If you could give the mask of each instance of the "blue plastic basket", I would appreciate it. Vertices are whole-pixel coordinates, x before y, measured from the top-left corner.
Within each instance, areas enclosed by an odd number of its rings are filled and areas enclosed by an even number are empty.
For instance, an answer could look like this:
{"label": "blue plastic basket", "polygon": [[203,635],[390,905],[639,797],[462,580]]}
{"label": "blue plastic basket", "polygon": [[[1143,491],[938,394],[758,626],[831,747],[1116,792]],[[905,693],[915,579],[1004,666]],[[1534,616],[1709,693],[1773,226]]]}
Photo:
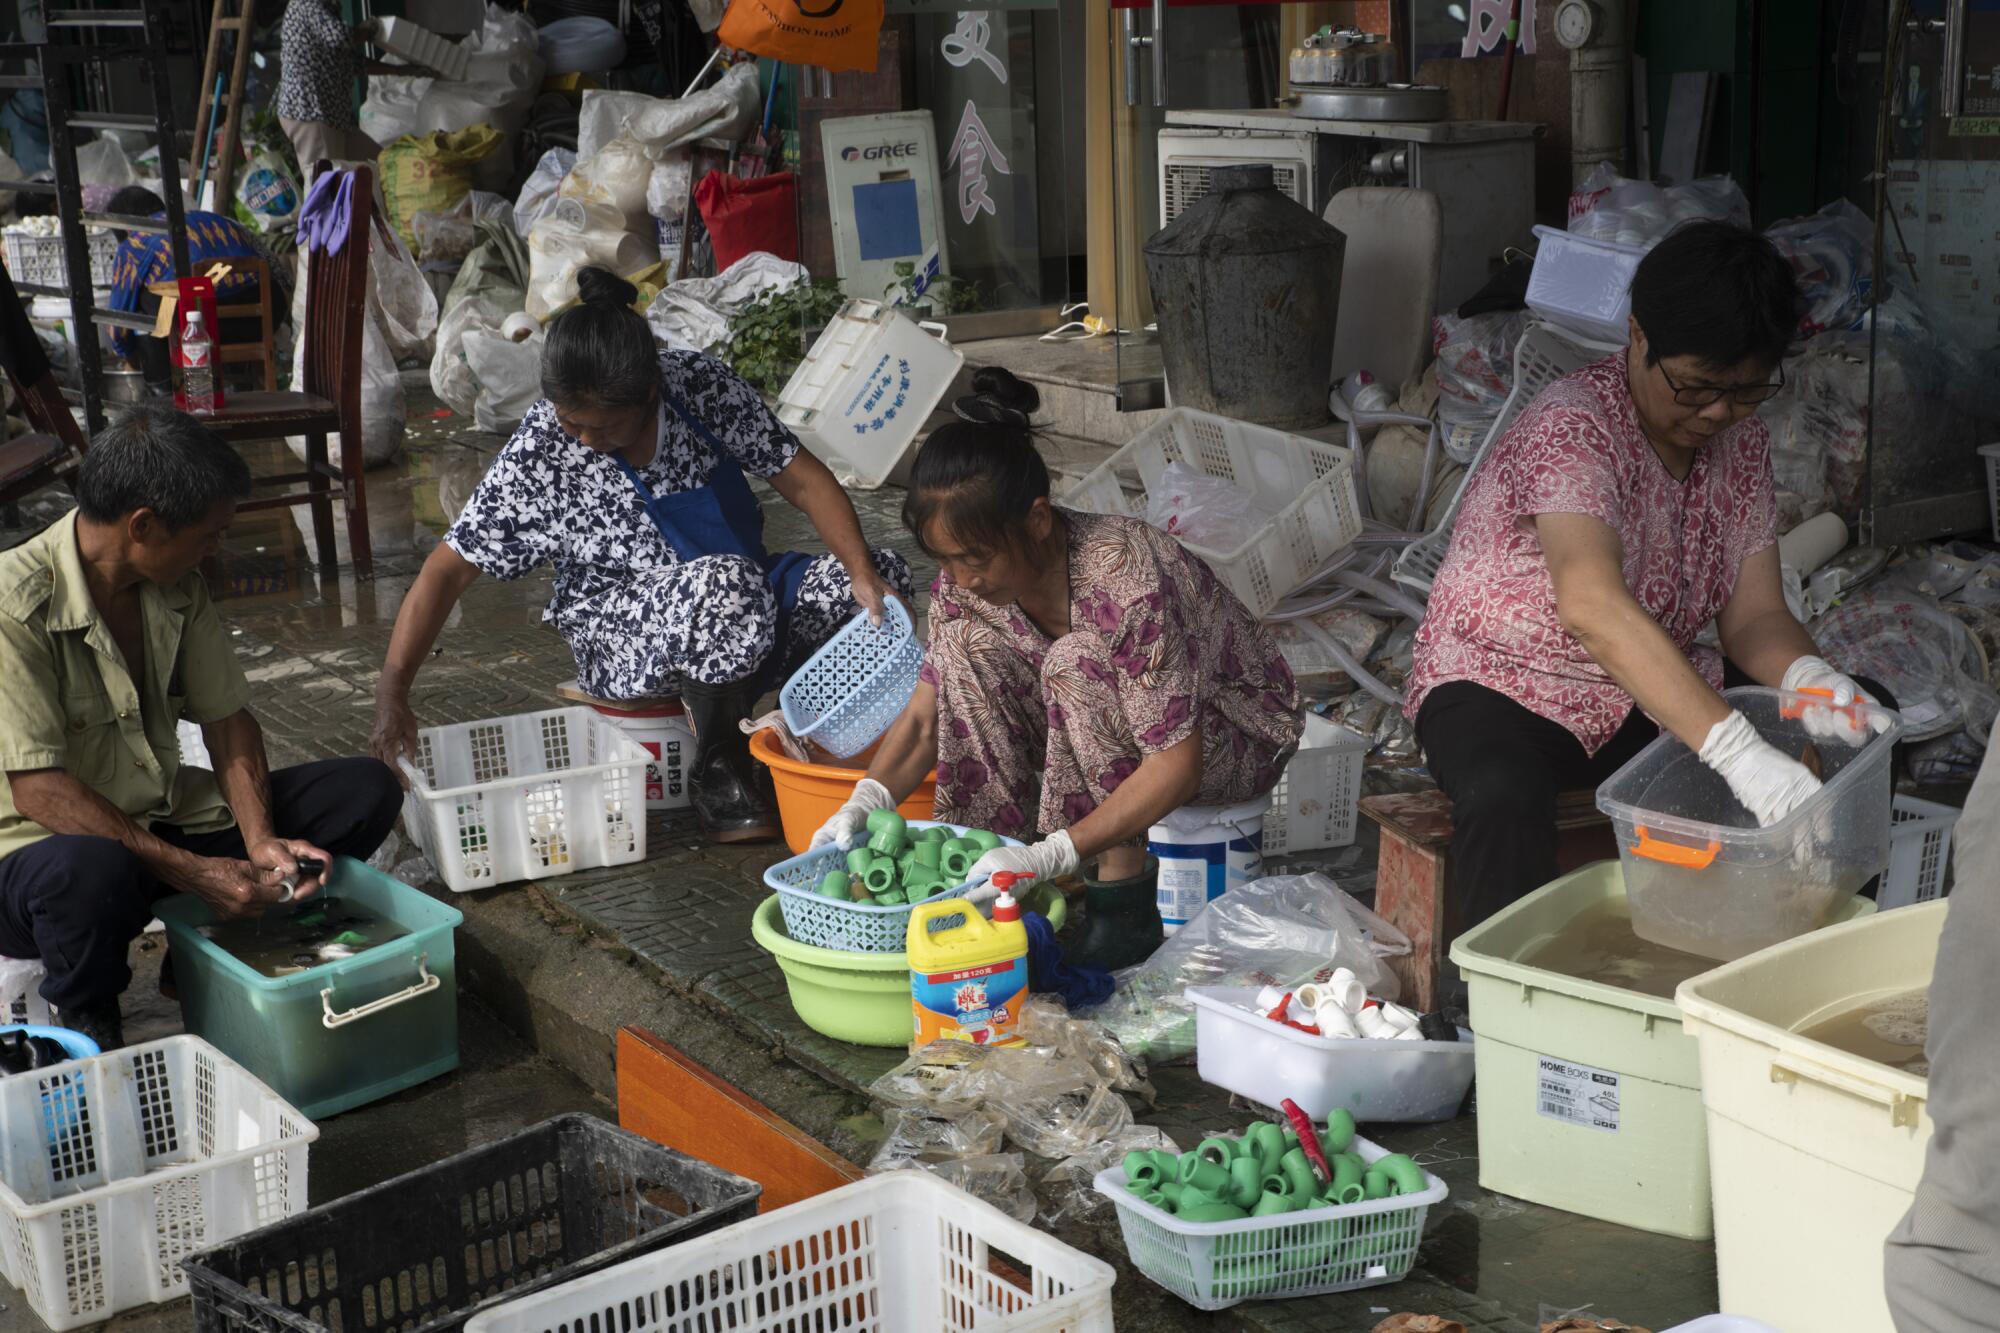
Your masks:
{"label": "blue plastic basket", "polygon": [[42,1037],[56,1042],[72,1060],[86,1058],[102,1054],[99,1045],[87,1035],[62,1027],[28,1024],[0,1024],[0,1034],[19,1031],[33,1037]]}
{"label": "blue plastic basket", "polygon": [[[765,871],[765,883],[778,894],[787,936],[797,942],[846,952],[893,953],[904,951],[911,904],[880,906],[823,897],[815,891],[827,872],[843,867],[847,853],[832,845],[783,860]],[[907,824],[912,830],[941,825],[956,835],[967,831],[967,827],[942,822],[912,820]],[[973,880],[959,885],[941,889],[930,897],[958,895],[972,886]],[[1003,846],[1022,846],[1018,840],[1002,837]]]}
{"label": "blue plastic basket", "polygon": [[[56,1144],[75,1127],[81,1100],[72,1079],[50,1080],[41,1093],[44,1127],[49,1143]],[[0,1024],[0,1033],[19,1031],[31,1036],[50,1039],[62,1048],[71,1061],[85,1059],[102,1054],[99,1044],[86,1035],[63,1027],[31,1024]],[[30,1070],[28,1075],[43,1072]]]}
{"label": "blue plastic basket", "polygon": [[786,725],[799,740],[811,740],[836,757],[852,757],[876,741],[903,710],[915,689],[924,653],[909,614],[898,598],[887,597],[882,625],[872,625],[865,611],[859,613],[803,665],[780,690],[780,701]]}

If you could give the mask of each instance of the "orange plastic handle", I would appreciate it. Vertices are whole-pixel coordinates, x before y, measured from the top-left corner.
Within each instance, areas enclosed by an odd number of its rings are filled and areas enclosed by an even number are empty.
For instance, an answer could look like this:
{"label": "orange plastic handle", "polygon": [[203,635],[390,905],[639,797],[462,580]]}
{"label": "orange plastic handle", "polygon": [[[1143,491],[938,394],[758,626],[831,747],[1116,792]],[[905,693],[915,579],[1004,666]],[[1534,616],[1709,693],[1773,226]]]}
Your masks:
{"label": "orange plastic handle", "polygon": [[[1824,706],[1832,711],[1846,713],[1857,727],[1864,726],[1866,721],[1863,711],[1867,705],[1858,697],[1846,706],[1829,704]],[[1805,715],[1808,705],[1786,699],[1781,705],[1781,719],[1795,720]],[[1834,691],[1823,687],[1808,687],[1793,692],[1799,694],[1815,696],[1831,700],[1834,696]]]}
{"label": "orange plastic handle", "polygon": [[1699,870],[1708,868],[1715,861],[1720,849],[1720,843],[1712,839],[1702,848],[1653,839],[1647,827],[1637,826],[1638,841],[1631,849],[1634,855],[1680,868]]}

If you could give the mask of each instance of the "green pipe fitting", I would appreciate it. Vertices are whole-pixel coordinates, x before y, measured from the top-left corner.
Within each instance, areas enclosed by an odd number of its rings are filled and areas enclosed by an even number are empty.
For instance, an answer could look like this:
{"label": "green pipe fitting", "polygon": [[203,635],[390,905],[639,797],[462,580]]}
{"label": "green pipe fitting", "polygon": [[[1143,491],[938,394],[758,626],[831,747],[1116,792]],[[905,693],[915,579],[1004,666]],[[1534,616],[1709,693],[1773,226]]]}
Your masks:
{"label": "green pipe fitting", "polygon": [[1427,1186],[1424,1171],[1410,1158],[1404,1154],[1396,1153],[1378,1159],[1373,1168],[1387,1176],[1392,1183],[1392,1194],[1410,1194],[1421,1193]]}
{"label": "green pipe fitting", "polygon": [[877,854],[864,845],[855,848],[846,854],[845,864],[852,875],[864,875],[868,868],[877,858]]}
{"label": "green pipe fitting", "polygon": [[1122,1164],[1128,1188],[1137,1189],[1141,1188],[1150,1189],[1156,1187],[1160,1180],[1160,1169],[1149,1153],[1136,1151],[1126,1153]]}
{"label": "green pipe fitting", "polygon": [[925,900],[939,892],[944,886],[943,880],[934,873],[921,873],[922,867],[904,878],[903,886],[907,900],[913,903]]}
{"label": "green pipe fitting", "polygon": [[1177,1205],[1182,1210],[1192,1207],[1204,1206],[1218,1202],[1214,1195],[1181,1181],[1179,1193],[1176,1199]]}
{"label": "green pipe fitting", "polygon": [[1313,1197],[1320,1191],[1320,1184],[1302,1149],[1294,1148],[1286,1152],[1280,1162],[1280,1169],[1287,1180],[1292,1194],[1298,1197]]}
{"label": "green pipe fitting", "polygon": [[1228,1199],[1239,1207],[1250,1208],[1257,1202],[1262,1192],[1262,1176],[1254,1157],[1244,1155],[1233,1159],[1228,1166],[1231,1183]]}
{"label": "green pipe fitting", "polygon": [[864,883],[871,894],[879,897],[897,887],[897,877],[896,868],[892,860],[878,856],[863,873]]}
{"label": "green pipe fitting", "polygon": [[907,820],[895,809],[878,809],[869,812],[865,821],[865,825],[872,838],[877,835],[888,833],[900,838],[907,835]]}
{"label": "green pipe fitting", "polygon": [[1356,1122],[1351,1112],[1343,1108],[1337,1108],[1328,1115],[1326,1127],[1321,1137],[1322,1150],[1330,1157],[1334,1153],[1347,1151],[1356,1136]]}
{"label": "green pipe fitting", "polygon": [[1251,1217],[1266,1217],[1296,1211],[1298,1205],[1290,1195],[1285,1193],[1272,1194],[1267,1192],[1257,1199],[1250,1209]]}
{"label": "green pipe fitting", "polygon": [[1389,1175],[1372,1166],[1363,1174],[1363,1199],[1373,1201],[1388,1197],[1392,1188],[1392,1182]]}
{"label": "green pipe fitting", "polygon": [[1003,844],[999,835],[985,829],[969,829],[962,835],[962,839],[973,845],[979,854],[996,850]]}
{"label": "green pipe fitting", "polygon": [[1349,1204],[1360,1201],[1363,1195],[1363,1177],[1365,1173],[1361,1161],[1351,1153],[1341,1153],[1330,1160],[1329,1164],[1333,1172],[1333,1180],[1327,1191],[1332,1203]]}
{"label": "green pipe fitting", "polygon": [[1183,1186],[1175,1179],[1162,1179],[1158,1187],[1158,1191],[1166,1200],[1168,1206],[1177,1208],[1183,1196]]}
{"label": "green pipe fitting", "polygon": [[871,835],[867,846],[882,856],[894,859],[899,857],[907,850],[908,842],[906,835],[894,830],[886,830]]}
{"label": "green pipe fitting", "polygon": [[1145,1154],[1151,1158],[1159,1169],[1163,1182],[1177,1182],[1179,1178],[1179,1170],[1180,1154],[1159,1150],[1151,1150]]}
{"label": "green pipe fitting", "polygon": [[819,895],[829,898],[845,900],[849,899],[851,876],[844,870],[831,870],[824,875],[817,889]]}
{"label": "green pipe fitting", "polygon": [[1280,1126],[1280,1134],[1286,1151],[1300,1146],[1300,1140],[1298,1134],[1289,1124]]}
{"label": "green pipe fitting", "polygon": [[939,869],[941,856],[941,843],[933,840],[920,840],[912,844],[911,855],[915,863],[933,870]]}
{"label": "green pipe fitting", "polygon": [[1237,1141],[1219,1136],[1203,1139],[1197,1149],[1197,1155],[1203,1159],[1227,1166],[1241,1154]]}
{"label": "green pipe fitting", "polygon": [[948,879],[955,883],[963,883],[967,878],[972,864],[976,861],[977,857],[970,844],[960,840],[951,840],[942,845],[940,852],[940,868]]}
{"label": "green pipe fitting", "polygon": [[906,880],[917,863],[914,856],[914,851],[907,848],[898,854],[895,859],[899,879]]}
{"label": "green pipe fitting", "polygon": [[1263,1192],[1290,1195],[1292,1191],[1291,1182],[1282,1172],[1275,1171],[1263,1174],[1260,1181],[1260,1187]]}
{"label": "green pipe fitting", "polygon": [[942,825],[932,824],[923,828],[912,831],[910,835],[913,841],[921,843],[930,843],[941,844],[948,839],[951,835],[948,829]]}
{"label": "green pipe fitting", "polygon": [[879,906],[893,906],[902,905],[907,902],[907,897],[901,889],[892,888],[881,893],[873,895],[873,902]]}
{"label": "green pipe fitting", "polygon": [[1189,1158],[1182,1158],[1179,1179],[1184,1186],[1191,1186],[1213,1199],[1220,1199],[1226,1196],[1231,1184],[1229,1173],[1224,1165],[1195,1156],[1190,1164]]}
{"label": "green pipe fitting", "polygon": [[1214,1222],[1243,1219],[1250,1215],[1245,1209],[1226,1202],[1215,1202],[1192,1206],[1182,1205],[1177,1214],[1180,1220],[1191,1222]]}
{"label": "green pipe fitting", "polygon": [[1245,1133],[1244,1140],[1259,1161],[1262,1172],[1268,1175],[1278,1170],[1278,1165],[1286,1149],[1282,1133],[1274,1122],[1260,1121],[1252,1124]]}

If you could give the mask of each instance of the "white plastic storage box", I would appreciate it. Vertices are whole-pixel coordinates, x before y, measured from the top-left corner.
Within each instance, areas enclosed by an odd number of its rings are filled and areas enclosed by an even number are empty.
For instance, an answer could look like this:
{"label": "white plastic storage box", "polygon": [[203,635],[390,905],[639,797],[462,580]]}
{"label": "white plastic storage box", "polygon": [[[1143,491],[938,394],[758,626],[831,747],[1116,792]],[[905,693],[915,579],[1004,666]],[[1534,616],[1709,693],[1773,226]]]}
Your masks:
{"label": "white plastic storage box", "polygon": [[[64,239],[61,235],[42,235],[10,228],[0,232],[0,244],[4,244],[5,263],[10,277],[16,284],[31,283],[67,289],[69,284]],[[118,241],[110,229],[92,227],[86,230],[93,288],[109,288],[112,284]],[[65,298],[62,318],[69,318],[70,308]]]}
{"label": "white plastic storage box", "polygon": [[178,1036],[0,1079],[0,1275],[22,1291],[33,1310],[53,1330],[97,1324],[122,1310],[178,1298],[187,1291],[181,1261],[193,1252],[298,1213],[307,1206],[307,1148],[319,1133],[309,1121],[238,1065],[196,1037]]}
{"label": "white plastic storage box", "polygon": [[555,1288],[476,1314],[465,1333],[574,1333],[578,1330],[649,1330],[653,1333],[709,1333],[713,1330],[855,1329],[881,1333],[1113,1333],[1111,1267],[923,1172],[901,1171],[868,1178]]}
{"label": "white plastic storage box", "polygon": [[[1694,1040],[1682,1032],[1680,1011],[1672,1000],[1523,963],[1578,916],[1601,906],[1624,907],[1625,889],[1619,864],[1607,860],[1571,873],[1528,895],[1457,938],[1450,953],[1469,987],[1477,1087],[1480,1184],[1490,1190],[1644,1230],[1694,1239],[1713,1235],[1699,1064]],[[1874,910],[1866,899],[1853,899],[1844,910],[1857,914]]]}
{"label": "white plastic storage box", "polygon": [[462,892],[643,860],[646,854],[645,775],[651,755],[611,720],[586,707],[574,707],[422,729],[404,810],[405,826],[453,892]]}
{"label": "white plastic storage box", "polygon": [[1765,740],[1790,757],[1816,748],[1824,780],[1822,788],[1778,822],[1765,828],[1739,803],[1723,779],[1675,736],[1661,735],[1600,786],[1596,804],[1611,818],[1620,850],[1635,931],[1646,941],[1720,960],[1731,960],[1828,924],[1858,891],[1888,865],[1891,817],[1891,750],[1902,729],[1897,716],[1869,703],[1850,706],[1864,728],[1883,725],[1859,746],[1813,736],[1801,713],[1826,701],[1773,689],[1749,687],[1727,690],[1723,696]]}
{"label": "white plastic storage box", "polygon": [[1688,1030],[1698,1044],[1715,1200],[1719,1291],[1724,1308],[1789,1330],[1892,1333],[1883,1287],[1884,1243],[1912,1202],[1933,1128],[1927,1113],[1928,1079],[1797,1035],[1799,1031],[1865,1003],[1929,986],[1948,903],[1934,902],[1858,920],[1782,944],[1682,983],[1676,995]]}
{"label": "white plastic storage box", "polygon": [[[1207,1223],[1189,1222],[1145,1202],[1126,1188],[1123,1167],[1114,1167],[1095,1176],[1094,1189],[1114,1204],[1128,1255],[1142,1274],[1200,1310],[1219,1310],[1253,1299],[1294,1298],[1352,1290],[1402,1281],[1415,1261],[1429,1209],[1449,1196],[1444,1183],[1426,1170],[1426,1189],[1421,1193],[1262,1217]],[[1387,1150],[1357,1135],[1351,1149],[1369,1164],[1389,1154]]]}
{"label": "white plastic storage box", "polygon": [[834,316],[780,393],[777,415],[816,454],[836,470],[850,473],[857,487],[874,490],[892,478],[929,415],[954,381],[965,358],[945,340],[942,325],[916,322],[880,300],[851,300]]}
{"label": "white plastic storage box", "polygon": [[[1189,408],[1173,408],[1060,497],[1062,504],[1085,511],[1145,518],[1151,493],[1160,486],[1168,465],[1176,462],[1245,490],[1276,517],[1244,534],[1243,540],[1225,549],[1185,543],[1190,551],[1206,561],[1253,614],[1262,617],[1354,540],[1363,530],[1350,456],[1347,448]],[[1136,493],[1128,494],[1127,481],[1136,481]]]}
{"label": "white plastic storage box", "polygon": [[1334,1108],[1345,1107],[1362,1123],[1431,1123],[1454,1118],[1474,1077],[1474,1044],[1470,1041],[1448,1042],[1327,1038],[1305,1033],[1266,1018],[1256,1011],[1256,988],[1190,987],[1184,992],[1196,1015],[1198,1072],[1203,1081],[1274,1109],[1290,1098],[1313,1120],[1322,1121]]}
{"label": "white plastic storage box", "polygon": [[1370,744],[1366,737],[1308,711],[1300,745],[1271,792],[1272,806],[1264,821],[1262,849],[1265,855],[1347,846],[1353,842],[1357,829],[1361,779]]}
{"label": "white plastic storage box", "polygon": [[1950,864],[1951,837],[1962,811],[1957,808],[1897,794],[1892,800],[1889,864],[1876,893],[1878,909],[1885,911],[1943,897]]}
{"label": "white plastic storage box", "polygon": [[1533,228],[1538,243],[1525,300],[1528,308],[1544,320],[1592,339],[1623,345],[1629,341],[1630,284],[1637,267],[1649,248],[1576,235],[1563,230],[1539,225]]}

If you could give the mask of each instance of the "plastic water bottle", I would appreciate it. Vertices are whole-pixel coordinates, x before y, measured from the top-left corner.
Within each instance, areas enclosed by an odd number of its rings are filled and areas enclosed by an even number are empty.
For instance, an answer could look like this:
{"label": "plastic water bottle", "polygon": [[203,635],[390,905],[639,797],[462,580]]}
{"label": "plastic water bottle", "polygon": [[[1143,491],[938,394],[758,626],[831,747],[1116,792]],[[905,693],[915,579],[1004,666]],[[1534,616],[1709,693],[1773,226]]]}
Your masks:
{"label": "plastic water bottle", "polygon": [[187,313],[180,340],[180,366],[182,374],[184,410],[193,415],[213,415],[216,411],[216,400],[213,346],[199,309],[192,309]]}

